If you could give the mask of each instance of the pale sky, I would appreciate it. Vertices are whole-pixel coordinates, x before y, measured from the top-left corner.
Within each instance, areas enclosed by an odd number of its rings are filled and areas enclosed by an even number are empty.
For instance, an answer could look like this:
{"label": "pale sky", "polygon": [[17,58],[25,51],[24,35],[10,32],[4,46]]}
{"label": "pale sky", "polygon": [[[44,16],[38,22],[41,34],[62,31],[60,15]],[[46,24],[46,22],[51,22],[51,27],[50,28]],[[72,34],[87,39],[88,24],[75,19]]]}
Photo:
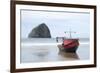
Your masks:
{"label": "pale sky", "polygon": [[30,33],[32,29],[42,23],[45,23],[48,27],[49,28],[51,33],[51,37],[54,38],[58,36],[58,37],[62,37],[64,36],[69,37],[69,34],[65,34],[64,32],[67,31],[71,30],[70,29],[75,32],[77,33],[72,33],[72,37],[75,38],[89,38],[90,32],[90,14],[88,12],[84,13],[74,12],[76,13],[72,12],[66,12],[68,11],[64,12],[60,12],[46,11],[33,11],[25,10],[21,10],[21,37],[23,38],[27,38],[29,33]]}

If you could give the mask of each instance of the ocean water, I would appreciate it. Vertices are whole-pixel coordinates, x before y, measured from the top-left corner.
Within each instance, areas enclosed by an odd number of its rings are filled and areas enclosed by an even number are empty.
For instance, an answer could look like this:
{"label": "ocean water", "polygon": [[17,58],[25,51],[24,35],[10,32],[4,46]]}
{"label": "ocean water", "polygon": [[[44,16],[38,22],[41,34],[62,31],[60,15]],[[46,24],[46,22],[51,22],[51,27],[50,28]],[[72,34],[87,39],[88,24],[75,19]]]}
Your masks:
{"label": "ocean water", "polygon": [[25,63],[38,62],[43,62],[58,61],[62,61],[77,60],[86,60],[90,58],[90,50],[89,39],[79,39],[79,44],[80,44],[78,48],[76,53],[65,53],[58,50],[60,49],[56,46],[62,43],[62,39],[59,39],[57,43],[55,38],[50,39],[48,38],[43,38],[45,39],[41,38],[34,38],[32,39],[22,39],[21,42],[21,51],[20,49],[21,53],[20,51],[21,55],[21,63]]}

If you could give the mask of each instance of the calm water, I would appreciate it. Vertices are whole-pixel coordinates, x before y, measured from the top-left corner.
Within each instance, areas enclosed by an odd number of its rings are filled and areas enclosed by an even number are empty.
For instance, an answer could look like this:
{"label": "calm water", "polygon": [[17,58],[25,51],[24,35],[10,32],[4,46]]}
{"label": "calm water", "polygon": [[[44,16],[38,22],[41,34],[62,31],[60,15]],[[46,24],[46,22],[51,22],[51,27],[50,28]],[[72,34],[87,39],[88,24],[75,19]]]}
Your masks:
{"label": "calm water", "polygon": [[89,47],[89,39],[80,39],[79,43],[80,43],[79,47],[78,47],[76,55],[75,53],[68,53],[60,52],[57,46],[57,45],[62,43],[62,41],[60,38],[59,41],[60,42],[56,43],[56,39],[50,39],[46,38],[48,39],[22,39],[21,42],[21,63],[30,62],[28,63],[33,62],[46,62],[50,61],[48,62],[53,61],[62,61],[77,60],[84,60],[89,59],[90,50]]}

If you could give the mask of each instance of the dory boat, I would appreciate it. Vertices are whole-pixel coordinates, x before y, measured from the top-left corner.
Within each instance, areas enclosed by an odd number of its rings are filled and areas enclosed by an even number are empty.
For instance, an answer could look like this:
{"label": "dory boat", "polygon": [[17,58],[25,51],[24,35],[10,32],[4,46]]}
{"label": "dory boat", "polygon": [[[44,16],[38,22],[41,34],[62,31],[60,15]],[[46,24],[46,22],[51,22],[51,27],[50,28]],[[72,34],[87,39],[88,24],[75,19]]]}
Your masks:
{"label": "dory boat", "polygon": [[79,39],[64,39],[63,43],[60,45],[58,45],[59,50],[62,51],[74,53],[76,52],[79,45]]}
{"label": "dory boat", "polygon": [[[79,39],[75,38],[72,38],[72,37],[71,33],[75,33],[77,32],[72,32],[70,29],[69,34],[70,32],[70,37],[68,38],[63,38],[62,37],[63,41],[61,45],[58,45],[59,50],[61,51],[74,53],[76,52],[79,45]],[[66,35],[66,32],[65,33]]]}

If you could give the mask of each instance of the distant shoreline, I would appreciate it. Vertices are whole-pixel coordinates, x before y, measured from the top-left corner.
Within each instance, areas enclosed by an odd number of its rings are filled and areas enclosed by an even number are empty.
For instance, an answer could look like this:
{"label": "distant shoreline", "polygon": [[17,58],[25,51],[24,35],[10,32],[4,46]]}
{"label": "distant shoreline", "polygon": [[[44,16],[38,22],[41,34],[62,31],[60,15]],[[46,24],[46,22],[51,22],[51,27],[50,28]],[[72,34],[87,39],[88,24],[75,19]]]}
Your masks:
{"label": "distant shoreline", "polygon": [[[61,45],[63,43],[21,43],[21,46],[54,46]],[[82,45],[89,45],[89,42],[79,42],[81,46]]]}
{"label": "distant shoreline", "polygon": [[[20,38],[23,39],[57,39],[55,38]],[[77,38],[78,39],[90,39],[88,38]],[[68,39],[70,39],[69,37]],[[60,38],[61,38],[61,37],[60,36]],[[73,39],[74,39],[74,38],[73,37]],[[76,38],[75,38],[75,39],[76,39]]]}
{"label": "distant shoreline", "polygon": [[[37,46],[42,45],[46,46],[44,45],[57,45],[62,44],[62,39],[59,39],[59,41],[57,43],[55,38],[50,39],[46,38],[42,39],[44,38],[40,39],[42,38],[33,38],[31,39],[22,39],[21,41],[21,45],[24,46],[34,46],[38,45]],[[85,44],[85,45],[89,44],[89,39],[88,38],[84,38],[80,40],[79,38],[79,43],[81,44]]]}
{"label": "distant shoreline", "polygon": [[[32,40],[30,41],[34,40],[32,41],[37,40],[56,40],[56,38],[21,38],[21,41],[25,41]],[[84,40],[88,41],[91,39],[89,38],[65,38],[68,39],[79,39],[81,42],[81,40],[84,41],[82,40],[86,41]],[[59,38],[60,41],[62,38]]]}

